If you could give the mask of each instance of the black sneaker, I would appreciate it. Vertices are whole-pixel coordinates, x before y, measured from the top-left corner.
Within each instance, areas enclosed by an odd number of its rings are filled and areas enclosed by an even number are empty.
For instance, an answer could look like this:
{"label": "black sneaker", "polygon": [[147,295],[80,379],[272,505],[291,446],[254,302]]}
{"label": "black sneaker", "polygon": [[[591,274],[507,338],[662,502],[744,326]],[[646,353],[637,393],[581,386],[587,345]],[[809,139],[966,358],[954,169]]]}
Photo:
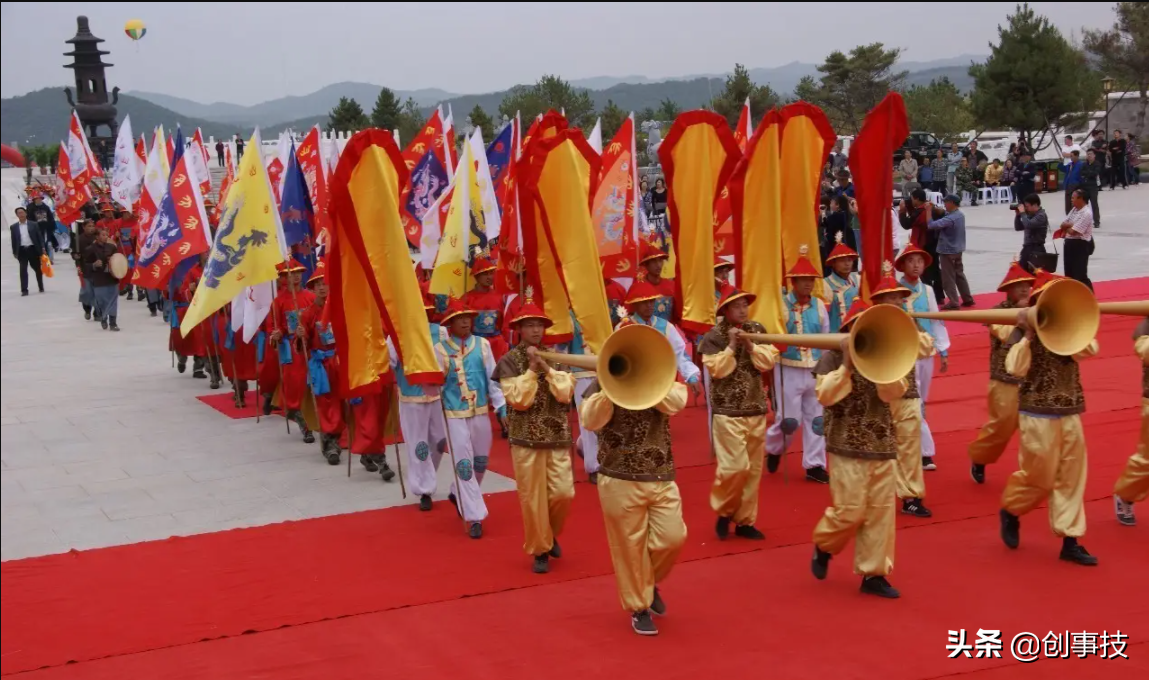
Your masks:
{"label": "black sneaker", "polygon": [[[109,326],[109,322],[108,322],[107,318],[102,318],[100,321],[101,328],[105,330],[107,330]],[[23,295],[27,295],[26,291]]]}
{"label": "black sneaker", "polygon": [[113,320],[109,323],[108,330],[114,332],[118,332],[121,330],[118,326],[115,320]]}
{"label": "black sneaker", "polygon": [[659,588],[656,585],[653,590],[653,599],[649,609],[652,613],[658,616],[666,616],[667,610],[665,603],[661,597]]}
{"label": "black sneaker", "polygon": [[971,465],[970,474],[972,479],[978,484],[984,484],[985,480],[985,474],[986,466],[982,464],[975,464],[977,463]]}
{"label": "black sneaker", "polygon": [[1098,558],[1088,553],[1084,547],[1077,543],[1076,539],[1070,538],[1066,538],[1063,542],[1063,546],[1060,553],[1060,559],[1066,561],[1072,562],[1084,566],[1098,566]]}
{"label": "black sneaker", "polygon": [[90,310],[85,310],[84,315],[85,320],[91,320],[92,316],[92,314]]}
{"label": "black sneaker", "polygon": [[935,471],[938,469],[933,457],[926,457],[922,456],[922,467],[923,471]]}
{"label": "black sneaker", "polygon": [[557,540],[558,539],[553,539],[551,548],[548,553],[549,556],[553,558],[561,558],[563,554],[562,549]]}
{"label": "black sneaker", "polygon": [[[194,370],[192,376],[193,378],[200,379],[206,379],[207,376],[205,372],[201,370]],[[106,328],[106,323],[105,326]]]}
{"label": "black sneaker", "polygon": [[932,512],[924,506],[923,502],[919,499],[913,498],[909,498],[903,500],[901,513],[920,518],[927,518],[932,517]]}
{"label": "black sneaker", "polygon": [[829,476],[826,470],[821,466],[816,466],[806,470],[806,480],[809,481],[824,484],[829,484]]}
{"label": "black sneaker", "polygon": [[718,517],[715,528],[716,534],[719,540],[725,540],[728,538],[731,519],[726,517]]}
{"label": "black sneaker", "polygon": [[307,444],[311,444],[315,442],[315,437],[311,430],[303,430],[302,435],[302,441]]}
{"label": "black sneaker", "polygon": [[481,538],[483,533],[482,528],[482,524],[478,522],[475,522],[470,525],[468,532],[469,537],[473,539],[477,539]]}
{"label": "black sneaker", "polygon": [[549,572],[549,559],[548,554],[545,553],[534,557],[533,570],[534,574],[545,574]]}
{"label": "black sneaker", "polygon": [[646,636],[654,636],[659,633],[654,623],[649,610],[642,610],[631,615],[632,630],[639,635]]}
{"label": "black sneaker", "polygon": [[1019,545],[1020,539],[1019,533],[1020,529],[1020,521],[1018,517],[1013,515],[1004,509],[1001,509],[999,513],[1000,523],[1000,531],[1001,537],[1006,546],[1012,549],[1016,549]]}
{"label": "black sneaker", "polygon": [[766,459],[766,468],[769,473],[774,474],[778,469],[782,458],[781,454],[767,454]]}
{"label": "black sneaker", "polygon": [[863,577],[862,583],[860,589],[861,593],[870,594],[889,599],[896,599],[900,597],[899,591],[892,587],[884,576],[873,576],[871,577]]}
{"label": "black sneaker", "polygon": [[824,580],[828,572],[828,564],[832,558],[831,554],[823,551],[815,545],[814,550],[814,554],[811,563],[811,570],[814,576],[819,580]]}
{"label": "black sneaker", "polygon": [[378,460],[379,469],[383,482],[389,482],[395,477],[395,473],[389,466],[386,460],[385,456],[380,456]]}
{"label": "black sneaker", "polygon": [[433,506],[431,496],[427,494],[420,495],[419,504],[419,509],[424,512],[431,511]]}
{"label": "black sneaker", "polygon": [[361,455],[360,458],[361,465],[369,472],[378,472],[379,470],[378,466],[373,456],[367,455]]}
{"label": "black sneaker", "polygon": [[737,537],[758,541],[765,540],[765,535],[753,525],[736,525],[734,532]]}

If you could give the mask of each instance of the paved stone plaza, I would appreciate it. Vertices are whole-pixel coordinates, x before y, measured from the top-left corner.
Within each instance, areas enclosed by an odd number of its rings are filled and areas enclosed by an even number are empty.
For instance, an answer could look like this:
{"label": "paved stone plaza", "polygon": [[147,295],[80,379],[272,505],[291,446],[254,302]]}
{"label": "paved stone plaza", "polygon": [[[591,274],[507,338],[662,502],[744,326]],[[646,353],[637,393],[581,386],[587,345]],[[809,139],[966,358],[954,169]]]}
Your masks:
{"label": "paved stone plaza", "polygon": [[[365,510],[402,504],[398,479],[387,485],[355,463],[349,480],[344,466],[330,467],[320,456],[317,448],[285,433],[282,419],[230,420],[194,399],[210,392],[206,382],[172,370],[165,324],[148,316],[145,304],[120,300],[120,333],[103,332],[97,323],[85,322],[76,300],[79,285],[66,255],[57,258],[57,276],[47,281],[48,293],[20,298],[16,260],[5,257],[0,270],[0,382],[0,440],[2,444],[2,556],[4,560]],[[1140,187],[1101,193],[1102,225],[1090,269],[1095,282],[1149,274],[1149,188]],[[993,290],[1021,242],[1005,205],[970,208],[966,269],[975,293]],[[489,493],[512,490],[513,481],[489,472],[483,490]],[[1062,196],[1048,195],[1053,220],[1062,217]],[[440,471],[440,500],[444,497],[451,471],[446,464]],[[10,252],[8,229],[2,231],[5,253]]]}

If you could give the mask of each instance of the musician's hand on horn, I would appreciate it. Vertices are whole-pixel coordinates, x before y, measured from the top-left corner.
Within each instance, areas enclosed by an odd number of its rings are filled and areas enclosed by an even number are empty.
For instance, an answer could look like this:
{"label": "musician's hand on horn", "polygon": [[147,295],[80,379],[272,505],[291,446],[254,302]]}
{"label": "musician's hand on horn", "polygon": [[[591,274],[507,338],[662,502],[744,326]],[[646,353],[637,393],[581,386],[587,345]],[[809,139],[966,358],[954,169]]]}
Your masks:
{"label": "musician's hand on horn", "polygon": [[547,373],[549,368],[545,361],[539,356],[536,348],[532,346],[527,348],[526,351],[529,361],[529,368],[539,375],[543,375]]}
{"label": "musician's hand on horn", "polygon": [[1018,311],[1016,327],[1023,332],[1026,337],[1032,338],[1034,334],[1034,329],[1031,327],[1028,309],[1023,308]]}
{"label": "musician's hand on horn", "polygon": [[844,338],[841,342],[840,349],[843,355],[843,364],[847,370],[853,370],[853,359],[850,347],[850,338]]}
{"label": "musician's hand on horn", "polygon": [[728,331],[728,345],[731,350],[735,349],[741,337],[742,333],[741,329],[732,327]]}

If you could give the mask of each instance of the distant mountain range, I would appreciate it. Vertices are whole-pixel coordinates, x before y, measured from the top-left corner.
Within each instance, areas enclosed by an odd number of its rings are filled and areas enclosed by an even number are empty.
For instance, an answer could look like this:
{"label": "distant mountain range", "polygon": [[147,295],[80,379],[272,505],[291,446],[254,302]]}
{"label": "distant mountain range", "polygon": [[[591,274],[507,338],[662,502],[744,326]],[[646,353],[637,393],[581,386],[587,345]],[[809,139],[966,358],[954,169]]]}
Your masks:
{"label": "distant mountain range", "polygon": [[[382,86],[366,83],[346,82],[329,85],[307,95],[284,97],[250,106],[219,102],[206,104],[171,95],[145,92],[121,93],[118,108],[121,115],[130,114],[135,133],[161,125],[173,130],[178,122],[188,131],[200,127],[206,136],[226,137],[250,133],[256,124],[270,132],[290,127],[300,131],[327,120],[327,114],[343,96],[353,98],[369,113]],[[681,77],[654,79],[639,75],[590,77],[571,81],[573,86],[589,90],[597,109],[610,100],[623,109],[636,111],[656,107],[667,98],[685,109],[698,107],[709,101],[724,86],[726,74],[699,74]],[[40,144],[57,142],[66,134],[68,107],[60,86],[0,100],[0,138],[7,143]],[[507,91],[461,95],[434,88],[395,92],[402,101],[411,96],[425,111],[438,104],[450,104],[460,122],[476,104],[494,117]],[[900,62],[898,69],[908,71],[907,85],[926,84],[932,79],[947,77],[964,92],[973,87],[967,71],[970,63],[983,61],[983,56],[962,55],[950,58],[923,62]],[[751,79],[757,84],[766,84],[781,94],[790,94],[804,76],[819,76],[815,64],[795,62],[776,67],[750,69]]]}

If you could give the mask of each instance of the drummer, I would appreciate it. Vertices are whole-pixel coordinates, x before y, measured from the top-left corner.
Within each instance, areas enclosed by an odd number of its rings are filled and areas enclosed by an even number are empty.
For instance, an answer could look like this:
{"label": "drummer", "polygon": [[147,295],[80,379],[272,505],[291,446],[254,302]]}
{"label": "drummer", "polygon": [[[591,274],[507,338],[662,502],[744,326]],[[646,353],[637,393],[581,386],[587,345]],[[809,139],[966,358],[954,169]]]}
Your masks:
{"label": "drummer", "polygon": [[119,279],[113,274],[111,258],[119,253],[106,228],[100,228],[97,232],[96,241],[89,246],[83,254],[83,258],[93,290],[95,316],[105,330],[119,331],[117,320]]}

